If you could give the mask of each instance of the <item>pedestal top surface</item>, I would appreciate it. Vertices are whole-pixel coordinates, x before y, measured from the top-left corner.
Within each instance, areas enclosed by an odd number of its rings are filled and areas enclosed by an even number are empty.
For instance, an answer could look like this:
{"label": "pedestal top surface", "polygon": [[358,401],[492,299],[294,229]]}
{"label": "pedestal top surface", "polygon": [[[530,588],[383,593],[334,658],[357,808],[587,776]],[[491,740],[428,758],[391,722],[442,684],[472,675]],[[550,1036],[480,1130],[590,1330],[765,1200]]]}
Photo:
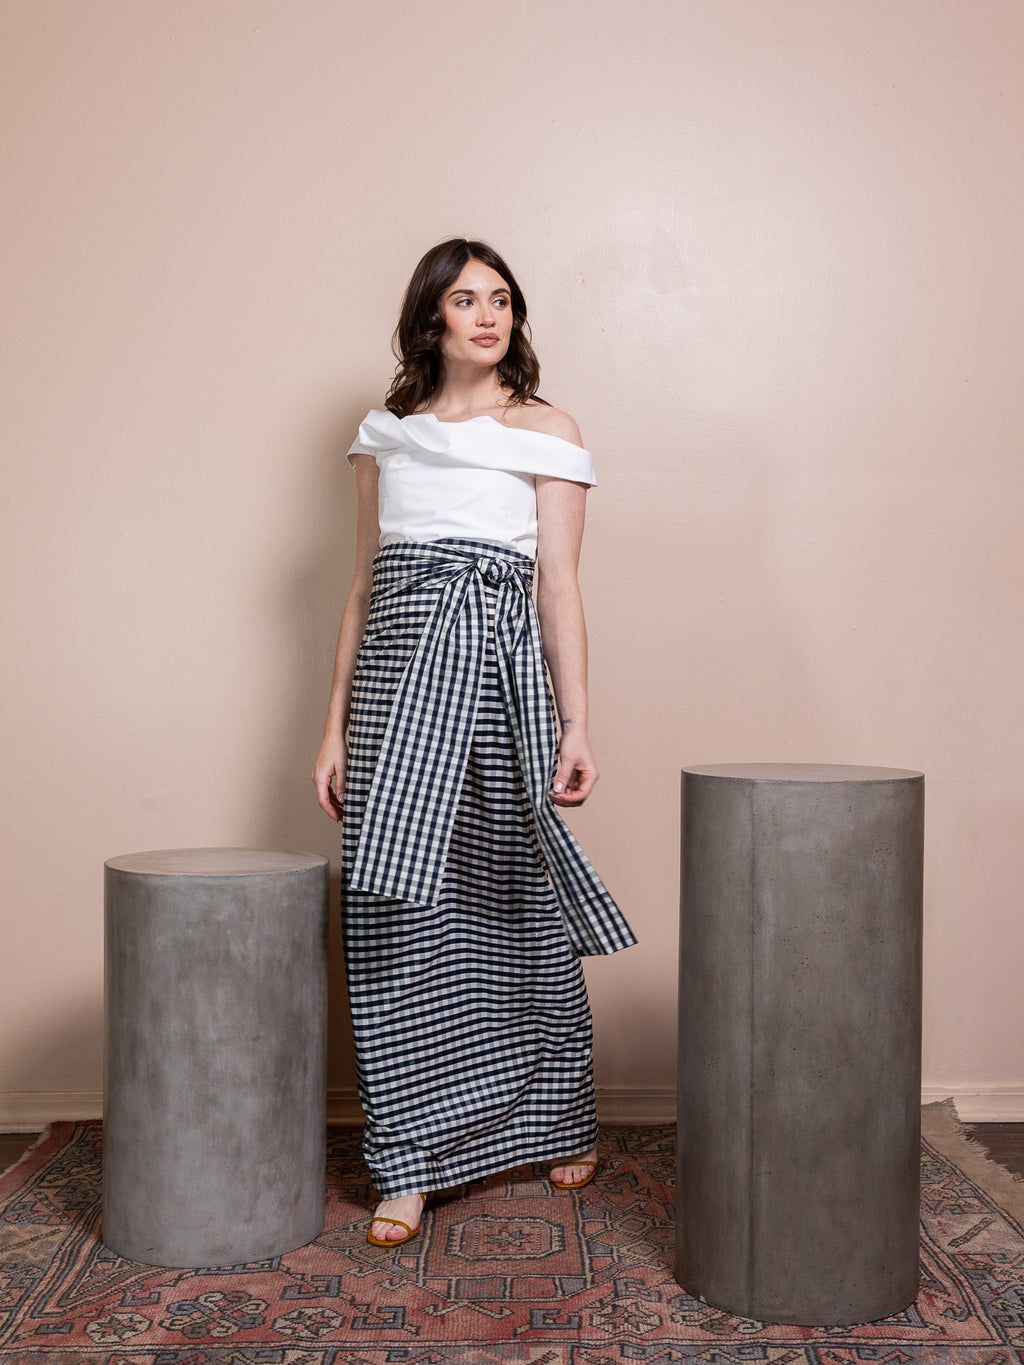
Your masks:
{"label": "pedestal top surface", "polygon": [[883,767],[848,765],[777,763],[751,763],[746,764],[702,765],[683,767],[683,773],[690,775],[754,781],[841,783],[845,782],[887,782],[919,779],[924,775],[918,771]]}
{"label": "pedestal top surface", "polygon": [[159,850],[123,855],[106,860],[105,866],[114,870],[143,875],[188,876],[245,876],[297,872],[326,864],[328,860],[324,856],[316,854],[236,848],[202,848]]}

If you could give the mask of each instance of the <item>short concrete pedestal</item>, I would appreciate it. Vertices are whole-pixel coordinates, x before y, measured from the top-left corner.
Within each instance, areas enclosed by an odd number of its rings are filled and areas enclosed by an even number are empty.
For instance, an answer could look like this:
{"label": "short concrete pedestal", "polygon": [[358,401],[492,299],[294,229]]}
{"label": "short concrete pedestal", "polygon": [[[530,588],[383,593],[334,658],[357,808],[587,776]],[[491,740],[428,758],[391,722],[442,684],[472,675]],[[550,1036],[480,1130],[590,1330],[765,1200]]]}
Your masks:
{"label": "short concrete pedestal", "polygon": [[905,770],[807,765],[688,767],[683,774],[683,867],[679,1041],[679,1169],[677,1278],[687,1292],[738,1316],[772,1322],[826,1326],[872,1321],[904,1309],[916,1296],[918,1283],[920,1104],[921,938],[924,779]]}
{"label": "short concrete pedestal", "polygon": [[271,1257],[309,1242],[322,1231],[325,1203],[326,964],[328,861],[317,855],[226,849],[201,849],[144,853],[111,859],[105,865],[105,1073],[102,1234],[105,1245],[122,1256],[154,1265],[191,1267],[232,1264]]}

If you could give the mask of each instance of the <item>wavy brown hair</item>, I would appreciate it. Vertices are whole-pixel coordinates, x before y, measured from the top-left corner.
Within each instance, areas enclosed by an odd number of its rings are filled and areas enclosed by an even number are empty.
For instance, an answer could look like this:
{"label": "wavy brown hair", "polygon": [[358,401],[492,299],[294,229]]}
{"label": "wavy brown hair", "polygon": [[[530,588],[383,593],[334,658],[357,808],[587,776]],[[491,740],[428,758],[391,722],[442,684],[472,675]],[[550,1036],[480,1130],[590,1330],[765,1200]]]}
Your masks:
{"label": "wavy brown hair", "polygon": [[509,403],[544,402],[537,394],[540,366],[531,344],[525,297],[505,262],[492,247],[479,240],[457,238],[443,241],[426,252],[417,265],[405,292],[399,321],[391,342],[399,365],[386,399],[386,407],[401,418],[427,406],[440,383],[442,358],[439,344],[446,329],[443,297],[470,260],[478,260],[499,274],[510,290],[512,311],[512,327],[508,349],[496,368],[502,386],[510,392]]}

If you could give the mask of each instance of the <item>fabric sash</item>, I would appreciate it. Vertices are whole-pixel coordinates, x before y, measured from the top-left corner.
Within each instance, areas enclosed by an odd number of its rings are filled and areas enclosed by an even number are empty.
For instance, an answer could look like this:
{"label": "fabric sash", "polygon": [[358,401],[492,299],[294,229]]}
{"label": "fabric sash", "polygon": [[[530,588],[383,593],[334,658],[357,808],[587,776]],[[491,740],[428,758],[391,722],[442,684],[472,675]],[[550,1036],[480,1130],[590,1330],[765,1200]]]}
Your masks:
{"label": "fabric sash", "polygon": [[557,763],[557,737],[544,666],[540,628],[531,593],[533,560],[497,543],[451,540],[392,544],[380,552],[374,563],[373,610],[378,612],[407,594],[437,593],[430,614],[394,693],[363,814],[348,883],[354,890],[420,905],[436,905],[472,738],[488,631],[493,633],[503,698],[543,860],[573,949],[580,955],[612,953],[637,942],[623,916],[549,798],[549,789]]}

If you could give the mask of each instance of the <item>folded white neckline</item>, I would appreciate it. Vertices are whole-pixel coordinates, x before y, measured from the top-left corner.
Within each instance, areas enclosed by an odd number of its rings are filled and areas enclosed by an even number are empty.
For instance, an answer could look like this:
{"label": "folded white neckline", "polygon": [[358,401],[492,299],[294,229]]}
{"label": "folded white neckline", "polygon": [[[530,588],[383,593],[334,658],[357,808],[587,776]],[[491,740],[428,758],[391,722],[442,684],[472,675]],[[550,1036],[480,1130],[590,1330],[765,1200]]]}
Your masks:
{"label": "folded white neckline", "polygon": [[476,416],[456,421],[443,421],[432,412],[406,414],[404,417],[398,418],[399,422],[415,419],[428,419],[438,426],[445,427],[466,425],[483,420],[491,423],[503,431],[510,433],[540,437],[545,440],[554,440],[570,446],[573,450],[585,450],[585,448],[572,441],[554,434],[524,427],[510,426],[500,421],[489,414],[480,414]]}

